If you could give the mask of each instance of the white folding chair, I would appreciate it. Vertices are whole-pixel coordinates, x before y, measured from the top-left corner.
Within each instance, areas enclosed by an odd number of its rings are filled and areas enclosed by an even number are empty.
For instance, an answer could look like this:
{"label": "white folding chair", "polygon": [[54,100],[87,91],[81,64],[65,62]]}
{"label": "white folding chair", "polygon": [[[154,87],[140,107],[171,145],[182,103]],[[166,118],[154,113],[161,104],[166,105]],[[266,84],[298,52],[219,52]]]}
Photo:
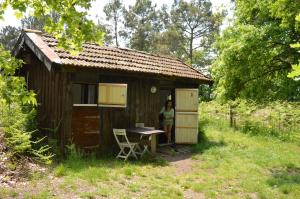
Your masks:
{"label": "white folding chair", "polygon": [[[113,129],[114,136],[120,148],[120,151],[116,157],[117,158],[122,158],[126,161],[130,155],[138,159],[136,153],[137,147],[137,143],[132,143],[128,140],[127,136],[126,131],[125,129]],[[128,148],[128,150],[125,149]]]}
{"label": "white folding chair", "polygon": [[[146,153],[150,153],[148,143],[151,143],[151,135],[141,135],[140,137],[140,141],[137,148],[138,148],[138,152],[135,153],[139,155],[142,156]],[[150,130],[155,130],[155,127],[143,127],[145,128],[152,129]],[[144,142],[149,142],[147,143]]]}

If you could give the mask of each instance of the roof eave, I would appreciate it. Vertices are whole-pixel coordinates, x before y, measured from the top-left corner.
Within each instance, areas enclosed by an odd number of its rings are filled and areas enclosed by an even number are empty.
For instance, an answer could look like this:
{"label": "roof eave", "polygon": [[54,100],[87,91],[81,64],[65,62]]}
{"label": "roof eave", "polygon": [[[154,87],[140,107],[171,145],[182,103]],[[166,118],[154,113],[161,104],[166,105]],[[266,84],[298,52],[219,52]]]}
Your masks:
{"label": "roof eave", "polygon": [[42,39],[38,36],[36,32],[25,32],[23,31],[20,36],[12,52],[13,55],[16,56],[20,53],[20,51],[24,46],[24,44],[29,47],[30,50],[37,56],[40,61],[44,63],[48,70],[50,71],[54,64],[61,64],[61,61],[59,57]]}

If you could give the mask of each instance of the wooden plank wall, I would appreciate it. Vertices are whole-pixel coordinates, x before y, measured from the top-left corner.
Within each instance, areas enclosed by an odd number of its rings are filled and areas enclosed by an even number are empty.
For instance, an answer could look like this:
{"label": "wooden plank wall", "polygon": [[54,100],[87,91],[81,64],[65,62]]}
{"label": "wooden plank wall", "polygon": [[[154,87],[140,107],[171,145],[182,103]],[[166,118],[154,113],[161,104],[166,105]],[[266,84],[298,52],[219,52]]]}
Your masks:
{"label": "wooden plank wall", "polygon": [[[136,122],[144,122],[146,126],[150,126],[159,127],[158,114],[161,108],[159,93],[160,87],[173,89],[177,87],[183,87],[190,88],[198,86],[193,84],[179,83],[174,80],[162,80],[159,78],[152,78],[146,75],[136,76],[124,75],[121,73],[117,73],[110,75],[97,71],[98,72],[74,71],[66,72],[61,69],[54,69],[50,71],[32,54],[30,60],[25,66],[25,73],[29,71],[29,89],[33,89],[37,94],[38,103],[40,104],[38,108],[38,115],[39,123],[41,128],[56,128],[60,123],[60,128],[55,136],[53,132],[43,130],[44,133],[58,139],[62,151],[64,151],[65,147],[74,137],[74,133],[78,134],[78,130],[73,130],[78,127],[76,118],[80,112],[81,117],[89,116],[90,111],[80,111],[80,107],[76,107],[76,112],[72,104],[72,93],[71,89],[72,83],[124,83],[128,84],[128,91],[127,95],[128,100],[126,108],[111,108],[89,107],[94,109],[98,112],[99,124],[99,143],[102,148],[109,151],[116,146],[112,131],[113,128],[124,128],[133,127]],[[157,92],[153,94],[150,90],[152,86],[157,86]],[[78,136],[75,139],[80,140]],[[93,145],[96,143],[90,143]]]}
{"label": "wooden plank wall", "polygon": [[99,115],[99,111],[97,107],[73,107],[72,118],[72,141],[78,146],[81,148],[88,149],[94,148],[98,146],[100,141],[99,136],[100,123],[99,120],[100,119]]}
{"label": "wooden plank wall", "polygon": [[[94,78],[95,74],[86,74],[82,73],[73,77],[73,82],[98,83],[98,82],[107,83],[124,83],[128,84],[127,97],[127,108],[94,107],[89,107],[98,110],[100,118],[99,123],[99,143],[103,150],[107,150],[109,151],[113,150],[116,146],[112,131],[113,128],[126,128],[135,126],[135,122],[141,122],[145,123],[145,126],[153,126],[158,128],[158,114],[160,109],[159,104],[159,90],[155,93],[151,93],[150,90],[152,86],[159,87],[159,82],[156,80],[148,78],[143,78],[116,76],[112,76],[102,75],[98,73],[98,78]],[[78,132],[76,123],[72,123],[72,130],[73,136]],[[73,107],[73,110],[86,109],[86,107]],[[73,117],[77,117],[75,112],[73,112]],[[88,116],[89,112],[86,112],[86,116],[83,117]],[[75,121],[74,119],[71,121]]]}
{"label": "wooden plank wall", "polygon": [[[37,95],[38,107],[38,120],[40,129],[43,134],[57,139],[63,152],[65,145],[70,137],[71,113],[72,109],[71,94],[71,86],[70,82],[71,78],[70,74],[65,72],[54,70],[54,68],[50,71],[32,54],[27,63],[24,67],[24,75],[26,76],[28,71],[28,87],[30,90],[34,90]],[[53,129],[58,128],[58,132],[54,132],[46,129]]]}

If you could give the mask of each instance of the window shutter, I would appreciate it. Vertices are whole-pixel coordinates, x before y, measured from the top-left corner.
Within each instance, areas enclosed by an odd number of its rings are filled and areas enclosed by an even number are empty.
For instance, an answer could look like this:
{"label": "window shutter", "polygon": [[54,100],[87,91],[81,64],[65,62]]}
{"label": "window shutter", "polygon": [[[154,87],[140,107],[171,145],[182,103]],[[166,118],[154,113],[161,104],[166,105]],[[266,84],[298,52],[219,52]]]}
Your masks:
{"label": "window shutter", "polygon": [[127,103],[127,84],[123,84],[107,83],[99,83],[98,92],[98,105],[104,107],[126,107]]}

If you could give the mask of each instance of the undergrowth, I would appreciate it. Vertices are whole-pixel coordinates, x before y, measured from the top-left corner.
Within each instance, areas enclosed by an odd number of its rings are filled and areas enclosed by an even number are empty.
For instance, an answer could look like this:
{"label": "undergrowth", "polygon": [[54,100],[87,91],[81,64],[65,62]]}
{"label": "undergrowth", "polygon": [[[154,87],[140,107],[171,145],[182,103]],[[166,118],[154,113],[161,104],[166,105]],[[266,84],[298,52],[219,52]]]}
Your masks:
{"label": "undergrowth", "polygon": [[239,100],[225,104],[221,104],[215,101],[201,103],[199,109],[201,119],[209,121],[214,124],[215,127],[230,127],[230,110],[231,108],[232,126],[233,128],[247,134],[261,136],[272,137],[277,138],[283,141],[293,141],[300,142],[300,104],[296,102],[275,102],[267,104],[257,104],[253,102],[248,102]]}

